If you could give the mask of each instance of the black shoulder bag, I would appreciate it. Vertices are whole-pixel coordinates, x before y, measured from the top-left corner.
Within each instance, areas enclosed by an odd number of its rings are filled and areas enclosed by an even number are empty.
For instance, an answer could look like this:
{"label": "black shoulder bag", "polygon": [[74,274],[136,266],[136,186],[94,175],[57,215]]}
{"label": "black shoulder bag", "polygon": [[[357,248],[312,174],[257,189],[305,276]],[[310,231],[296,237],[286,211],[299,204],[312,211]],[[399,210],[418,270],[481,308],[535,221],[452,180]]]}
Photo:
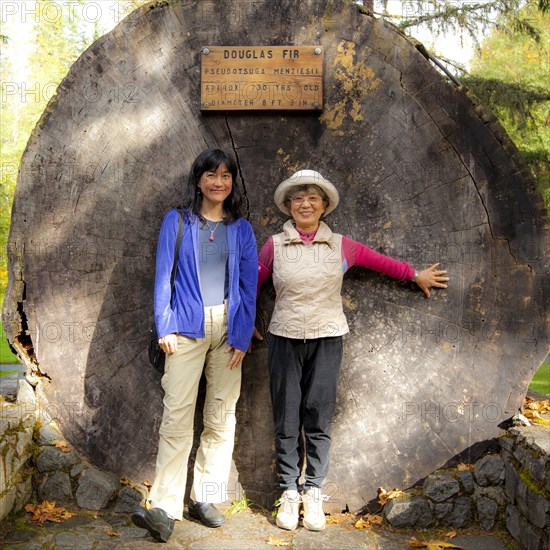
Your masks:
{"label": "black shoulder bag", "polygon": [[[164,372],[165,362],[165,353],[161,348],[158,342],[158,336],[155,323],[154,321],[150,329],[150,337],[148,353],[151,365],[158,371],[162,373]],[[183,234],[183,217],[181,211],[178,210],[178,229],[175,247],[174,258],[171,274],[171,300],[173,296],[174,283],[177,271],[177,265],[180,247]]]}

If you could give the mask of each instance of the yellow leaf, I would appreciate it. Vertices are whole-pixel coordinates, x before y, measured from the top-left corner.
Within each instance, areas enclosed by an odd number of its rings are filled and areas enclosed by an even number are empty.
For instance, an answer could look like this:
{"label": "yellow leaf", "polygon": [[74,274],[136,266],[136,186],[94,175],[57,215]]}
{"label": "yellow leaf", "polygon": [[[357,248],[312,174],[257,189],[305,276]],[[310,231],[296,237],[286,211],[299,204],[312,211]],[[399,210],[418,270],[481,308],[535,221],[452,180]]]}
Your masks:
{"label": "yellow leaf", "polygon": [[534,423],[539,424],[546,426],[550,426],[550,421],[543,418],[537,417],[533,418],[533,420]]}
{"label": "yellow leaf", "polygon": [[454,545],[454,544],[443,541],[435,540],[437,541],[428,541],[426,546],[427,550],[441,550],[446,548],[461,549],[461,547]]}
{"label": "yellow leaf", "polygon": [[382,516],[373,514],[368,514],[365,516],[367,520],[368,521],[373,524],[377,525],[382,524],[383,520]]}
{"label": "yellow leaf", "polygon": [[413,537],[408,541],[407,542],[408,546],[412,547],[413,548],[424,548],[426,547],[426,543],[419,541],[414,537]]}
{"label": "yellow leaf", "polygon": [[444,535],[444,536],[448,538],[452,538],[456,536],[457,534],[455,530],[452,530],[450,531]]}
{"label": "yellow leaf", "polygon": [[346,522],[350,523],[354,521],[354,517],[352,514],[348,513],[333,513],[326,517],[327,524],[338,524]]}
{"label": "yellow leaf", "polygon": [[356,521],[355,526],[356,529],[370,529],[371,527],[370,523],[362,517],[360,519]]}
{"label": "yellow leaf", "polygon": [[426,542],[418,540],[414,537],[406,543],[411,547],[416,548],[425,548],[428,550],[441,550],[447,548],[461,549],[462,548],[451,543],[445,541],[435,540],[426,541]]}
{"label": "yellow leaf", "polygon": [[404,494],[400,489],[395,488],[392,490],[388,492],[386,492],[383,488],[379,488],[378,491],[378,503],[382,505],[382,506],[386,504],[387,500],[401,496]]}
{"label": "yellow leaf", "polygon": [[111,530],[107,532],[108,535],[112,537],[120,537],[123,535],[120,533],[116,532],[112,530]]}
{"label": "yellow leaf", "polygon": [[289,542],[284,540],[285,539],[279,539],[275,538],[272,534],[270,534],[267,543],[268,545],[281,546],[285,546],[289,545]]}
{"label": "yellow leaf", "polygon": [[28,504],[24,507],[26,511],[32,514],[31,520],[38,522],[41,527],[45,521],[50,521],[60,523],[64,520],[68,519],[74,515],[63,508],[55,506],[55,502],[50,502],[46,500],[41,504],[36,505]]}
{"label": "yellow leaf", "polygon": [[56,439],[52,441],[53,445],[59,449],[64,453],[67,453],[71,451],[66,441]]}

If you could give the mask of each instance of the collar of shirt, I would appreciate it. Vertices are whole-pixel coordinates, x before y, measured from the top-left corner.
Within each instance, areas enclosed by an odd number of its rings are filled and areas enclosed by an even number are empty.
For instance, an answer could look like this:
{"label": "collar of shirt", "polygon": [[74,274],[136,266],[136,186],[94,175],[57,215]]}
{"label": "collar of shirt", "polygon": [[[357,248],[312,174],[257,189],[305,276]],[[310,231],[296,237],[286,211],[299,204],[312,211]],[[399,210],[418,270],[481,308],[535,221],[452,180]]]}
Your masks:
{"label": "collar of shirt", "polygon": [[305,244],[311,244],[317,232],[318,228],[314,231],[309,233],[307,233],[297,228],[296,229],[300,237]]}

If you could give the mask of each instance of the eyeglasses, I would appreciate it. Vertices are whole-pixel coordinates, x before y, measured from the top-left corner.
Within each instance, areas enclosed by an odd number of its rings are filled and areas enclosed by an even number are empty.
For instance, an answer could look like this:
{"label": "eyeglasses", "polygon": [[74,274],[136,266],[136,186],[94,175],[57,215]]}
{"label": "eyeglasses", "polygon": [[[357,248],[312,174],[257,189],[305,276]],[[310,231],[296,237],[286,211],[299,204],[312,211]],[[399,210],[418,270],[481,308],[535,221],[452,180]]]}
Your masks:
{"label": "eyeglasses", "polygon": [[296,196],[291,198],[290,201],[295,205],[300,205],[304,203],[305,201],[309,202],[312,206],[315,206],[320,204],[324,201],[323,200],[320,196],[316,195],[312,195],[308,196]]}

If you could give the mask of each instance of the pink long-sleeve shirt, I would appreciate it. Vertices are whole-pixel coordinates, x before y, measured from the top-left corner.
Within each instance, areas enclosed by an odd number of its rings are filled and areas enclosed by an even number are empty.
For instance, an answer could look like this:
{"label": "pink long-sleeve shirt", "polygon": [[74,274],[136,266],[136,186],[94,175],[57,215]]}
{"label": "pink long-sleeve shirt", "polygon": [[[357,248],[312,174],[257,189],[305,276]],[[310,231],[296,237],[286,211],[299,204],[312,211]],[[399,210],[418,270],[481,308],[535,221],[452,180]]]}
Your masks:
{"label": "pink long-sleeve shirt", "polygon": [[[344,273],[351,267],[356,266],[361,266],[384,274],[399,280],[410,279],[414,278],[415,270],[408,263],[399,261],[379,253],[364,245],[347,237],[343,236],[342,241],[342,258]],[[264,283],[272,274],[274,257],[274,250],[273,239],[270,237],[263,246],[259,254],[258,288],[260,288]],[[306,233],[297,229],[300,236],[306,245],[312,242],[316,232]]]}

